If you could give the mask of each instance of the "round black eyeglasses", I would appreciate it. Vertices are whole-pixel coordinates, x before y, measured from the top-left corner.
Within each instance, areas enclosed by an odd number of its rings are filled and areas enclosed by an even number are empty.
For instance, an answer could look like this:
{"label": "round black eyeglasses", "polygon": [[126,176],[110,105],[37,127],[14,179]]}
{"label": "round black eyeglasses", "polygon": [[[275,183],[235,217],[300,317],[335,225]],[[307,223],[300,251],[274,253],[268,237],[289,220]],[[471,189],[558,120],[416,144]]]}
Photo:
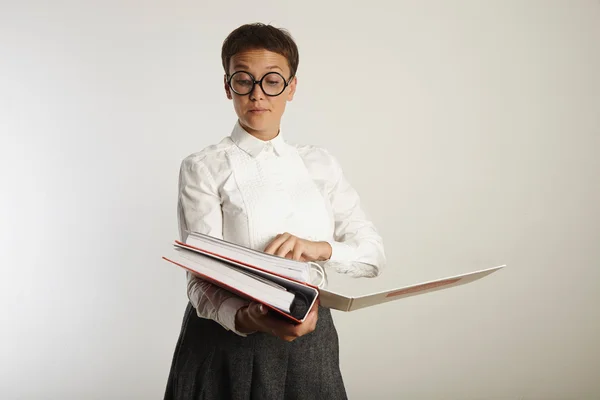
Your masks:
{"label": "round black eyeglasses", "polygon": [[270,72],[266,74],[258,81],[249,73],[244,71],[237,71],[227,78],[227,82],[229,87],[238,95],[248,95],[253,91],[256,84],[259,84],[263,92],[268,96],[277,96],[284,92],[293,77],[293,75],[287,82],[282,75],[276,72]]}

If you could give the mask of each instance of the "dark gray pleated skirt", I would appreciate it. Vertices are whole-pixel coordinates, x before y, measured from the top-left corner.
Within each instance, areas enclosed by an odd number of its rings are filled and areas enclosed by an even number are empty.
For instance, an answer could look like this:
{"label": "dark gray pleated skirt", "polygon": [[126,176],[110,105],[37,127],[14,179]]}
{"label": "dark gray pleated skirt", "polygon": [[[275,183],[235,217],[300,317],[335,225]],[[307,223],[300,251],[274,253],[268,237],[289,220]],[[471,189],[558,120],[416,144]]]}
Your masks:
{"label": "dark gray pleated skirt", "polygon": [[233,399],[259,399],[263,400],[314,399],[347,399],[346,393],[339,366],[338,336],[329,310],[320,306],[318,322],[315,331],[288,343],[271,335],[256,333],[244,338],[226,330],[214,321],[198,317],[193,307],[188,303],[184,317],[182,327],[173,358],[164,400]]}

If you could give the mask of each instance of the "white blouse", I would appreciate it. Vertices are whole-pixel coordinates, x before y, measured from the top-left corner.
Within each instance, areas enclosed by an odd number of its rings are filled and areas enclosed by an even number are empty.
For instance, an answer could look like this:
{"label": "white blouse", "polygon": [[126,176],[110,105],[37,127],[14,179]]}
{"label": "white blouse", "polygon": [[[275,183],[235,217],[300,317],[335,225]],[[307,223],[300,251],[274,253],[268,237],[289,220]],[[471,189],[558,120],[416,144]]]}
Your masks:
{"label": "white blouse", "polygon": [[[287,232],[301,238],[313,241],[326,241],[332,246],[332,256],[321,266],[357,277],[373,277],[378,275],[386,263],[383,242],[375,227],[361,208],[359,196],[345,178],[338,162],[325,149],[307,145],[299,146],[286,143],[281,134],[269,141],[263,141],[249,134],[236,122],[232,133],[220,142],[185,158],[181,165],[179,181],[178,217],[181,240],[186,240],[186,230],[203,233],[258,250],[263,251],[277,234]],[[243,337],[235,328],[235,315],[237,310],[249,302],[188,272],[187,294],[199,317],[212,319]]]}

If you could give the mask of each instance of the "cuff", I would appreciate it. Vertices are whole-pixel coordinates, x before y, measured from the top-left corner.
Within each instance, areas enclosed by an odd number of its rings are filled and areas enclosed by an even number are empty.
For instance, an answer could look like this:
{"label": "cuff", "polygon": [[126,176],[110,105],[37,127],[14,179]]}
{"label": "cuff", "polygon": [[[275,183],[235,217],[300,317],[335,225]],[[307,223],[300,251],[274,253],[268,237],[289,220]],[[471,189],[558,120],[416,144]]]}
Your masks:
{"label": "cuff", "polygon": [[331,258],[327,261],[338,262],[344,262],[353,261],[355,258],[355,249],[351,246],[347,244],[334,241],[330,241],[332,242],[327,242],[331,245],[332,251]]}
{"label": "cuff", "polygon": [[218,315],[219,323],[227,329],[228,329],[240,336],[246,337],[248,334],[240,332],[235,329],[235,317],[238,310],[243,307],[250,304],[250,302],[241,298],[237,297],[230,297],[223,301],[220,306],[218,311]]}

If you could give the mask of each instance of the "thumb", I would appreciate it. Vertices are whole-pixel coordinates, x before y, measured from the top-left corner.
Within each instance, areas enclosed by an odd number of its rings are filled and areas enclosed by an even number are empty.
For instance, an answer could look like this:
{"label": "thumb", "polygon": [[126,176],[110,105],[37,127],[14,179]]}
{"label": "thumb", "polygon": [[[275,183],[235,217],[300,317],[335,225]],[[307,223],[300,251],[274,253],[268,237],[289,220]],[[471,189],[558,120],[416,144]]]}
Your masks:
{"label": "thumb", "polygon": [[254,307],[256,314],[261,315],[266,315],[268,312],[267,308],[262,304],[258,303],[257,302],[254,306]]}

